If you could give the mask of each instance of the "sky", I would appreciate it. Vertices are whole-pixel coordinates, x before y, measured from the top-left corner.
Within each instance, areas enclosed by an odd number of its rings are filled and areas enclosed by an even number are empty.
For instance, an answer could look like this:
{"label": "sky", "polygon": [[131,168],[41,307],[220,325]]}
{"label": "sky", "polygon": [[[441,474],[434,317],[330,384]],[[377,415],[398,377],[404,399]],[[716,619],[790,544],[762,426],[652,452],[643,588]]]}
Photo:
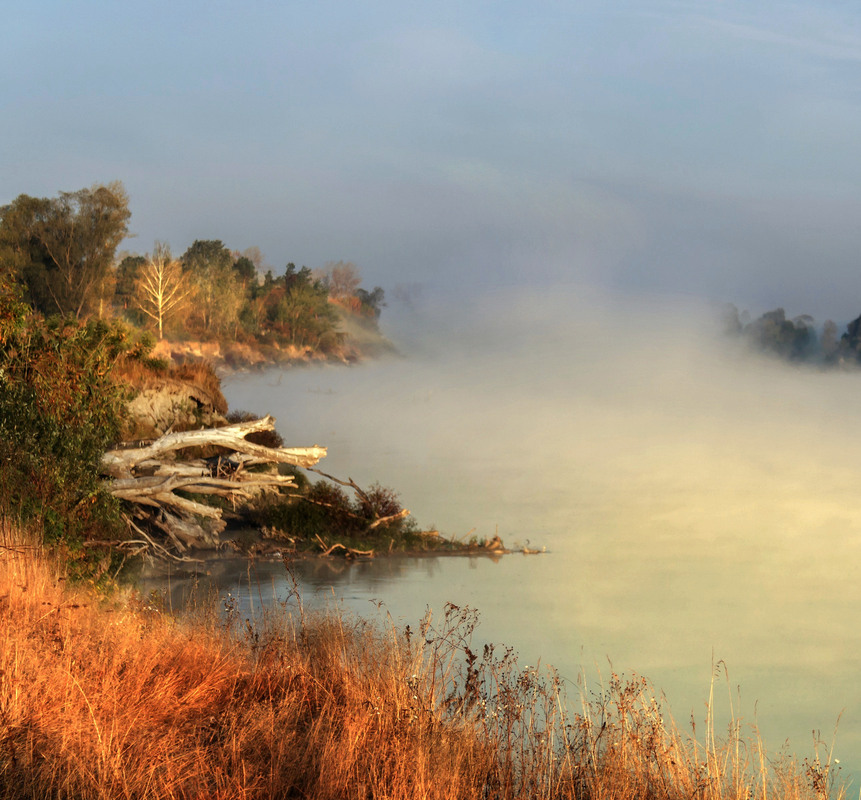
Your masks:
{"label": "sky", "polygon": [[196,239],[220,239],[235,251],[258,245],[277,275],[288,262],[316,267],[341,259],[358,264],[367,286],[381,285],[391,298],[421,291],[472,294],[527,285],[570,291],[586,286],[643,296],[676,294],[761,311],[776,307],[844,323],[861,313],[861,7],[847,2],[633,0],[369,2],[231,0],[138,2],[15,0],[0,27],[0,205],[23,193],[42,197],[121,179],[130,197],[132,235],[123,248],[143,254],[163,240],[179,254]]}

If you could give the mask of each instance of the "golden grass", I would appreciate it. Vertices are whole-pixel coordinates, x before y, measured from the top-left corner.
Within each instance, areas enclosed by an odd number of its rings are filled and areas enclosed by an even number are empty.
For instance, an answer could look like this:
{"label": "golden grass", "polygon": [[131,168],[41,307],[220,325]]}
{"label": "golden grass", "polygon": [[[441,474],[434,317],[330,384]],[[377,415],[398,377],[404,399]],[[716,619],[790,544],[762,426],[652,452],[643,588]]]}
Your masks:
{"label": "golden grass", "polygon": [[67,586],[60,569],[13,530],[0,529],[0,798],[369,798],[743,798],[822,798],[829,794],[831,773],[827,762],[770,764],[756,737],[744,739],[737,724],[719,741],[712,729],[701,744],[669,723],[645,680],[614,677],[597,694],[581,688],[579,709],[569,710],[561,682],[552,671],[519,667],[511,650],[474,652],[469,639],[476,619],[470,610],[449,606],[439,625],[427,618],[417,630],[394,630],[339,616],[310,616],[298,605],[274,611],[258,628],[245,623],[229,604],[221,614],[211,608],[179,621],[133,598],[107,600]]}

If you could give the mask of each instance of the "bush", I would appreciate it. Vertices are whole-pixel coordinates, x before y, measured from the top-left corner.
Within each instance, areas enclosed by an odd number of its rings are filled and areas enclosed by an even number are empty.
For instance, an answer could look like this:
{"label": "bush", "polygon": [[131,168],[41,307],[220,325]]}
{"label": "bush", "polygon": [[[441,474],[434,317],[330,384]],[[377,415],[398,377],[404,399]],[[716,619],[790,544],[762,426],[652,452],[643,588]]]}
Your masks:
{"label": "bush", "polygon": [[[253,443],[272,448],[280,448],[284,446],[284,441],[280,434],[275,430],[269,430],[251,433],[246,436],[246,440]],[[229,413],[226,418],[229,424],[235,424],[257,420],[261,418],[260,416],[251,412],[243,410],[237,410]]]}
{"label": "bush", "polygon": [[365,494],[365,497],[358,497],[356,501],[356,511],[367,520],[369,524],[376,519],[395,515],[401,512],[402,508],[397,492],[391,488],[383,487],[378,483],[374,483]]}
{"label": "bush", "polygon": [[120,535],[118,502],[102,488],[99,476],[101,456],[117,440],[127,391],[112,378],[113,368],[121,358],[144,358],[147,348],[136,350],[129,331],[122,325],[95,320],[82,324],[67,318],[44,319],[28,312],[9,283],[0,281],[0,476],[0,514],[43,526],[46,541],[76,550],[86,538],[111,538]]}
{"label": "bush", "polygon": [[210,361],[194,361],[181,364],[169,370],[170,377],[193,385],[205,392],[210,399],[214,410],[221,414],[226,414],[229,408],[221,390],[221,381]]}
{"label": "bush", "polygon": [[297,487],[294,493],[269,503],[255,512],[255,521],[261,525],[275,527],[300,540],[311,541],[320,536],[330,544],[335,541],[362,540],[371,535],[397,539],[416,536],[416,524],[410,519],[397,519],[372,531],[368,527],[377,519],[398,514],[402,508],[395,490],[374,484],[365,492],[365,496],[357,495],[354,500],[339,486],[323,480],[310,484],[301,472],[291,467],[289,471],[296,475]]}

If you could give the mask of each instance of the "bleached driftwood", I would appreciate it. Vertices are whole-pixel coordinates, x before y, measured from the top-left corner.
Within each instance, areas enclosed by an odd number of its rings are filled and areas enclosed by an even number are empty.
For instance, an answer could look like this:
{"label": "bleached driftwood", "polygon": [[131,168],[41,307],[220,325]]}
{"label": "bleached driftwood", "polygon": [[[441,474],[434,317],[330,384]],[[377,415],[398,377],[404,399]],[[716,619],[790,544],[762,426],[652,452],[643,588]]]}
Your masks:
{"label": "bleached driftwood", "polygon": [[238,457],[235,461],[245,467],[253,463],[286,463],[301,467],[312,467],[327,454],[326,448],[318,446],[299,448],[272,448],[250,442],[245,438],[253,432],[274,431],[275,420],[270,414],[260,419],[221,427],[165,434],[147,446],[119,449],[106,452],[102,459],[102,467],[106,475],[116,478],[132,477],[132,470],[145,468],[148,462],[157,467],[167,454],[184,448],[211,446],[225,447],[236,451]]}
{"label": "bleached driftwood", "polygon": [[[199,495],[217,495],[233,501],[244,500],[269,489],[295,486],[293,476],[267,472],[249,472],[246,467],[281,463],[310,468],[326,455],[326,448],[318,446],[298,448],[269,447],[246,440],[249,434],[274,430],[275,419],[268,415],[261,419],[221,427],[166,434],[146,446],[120,448],[109,451],[102,457],[102,469],[108,489],[113,495],[136,505],[135,517],[162,531],[178,551],[183,552],[190,547],[218,547],[220,533],[225,526],[220,509],[174,493],[178,491]],[[215,457],[177,460],[177,450],[216,446],[233,452]]]}

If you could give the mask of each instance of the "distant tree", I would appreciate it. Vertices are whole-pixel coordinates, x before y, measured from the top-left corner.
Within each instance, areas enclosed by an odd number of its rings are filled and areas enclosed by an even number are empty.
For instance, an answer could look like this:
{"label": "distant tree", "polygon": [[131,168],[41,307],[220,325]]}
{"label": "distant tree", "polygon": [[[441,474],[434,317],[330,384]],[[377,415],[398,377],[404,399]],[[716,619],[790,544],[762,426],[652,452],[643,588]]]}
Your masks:
{"label": "distant tree", "polygon": [[281,279],[283,284],[287,289],[309,285],[314,285],[321,291],[328,292],[328,288],[321,277],[315,277],[312,270],[306,266],[297,269],[294,263],[290,262],[286,266],[284,275]]}
{"label": "distant tree", "polygon": [[127,234],[130,215],[127,196],[120,181],[71,192],[61,192],[57,198],[37,198],[21,195],[11,204],[0,208],[0,266],[26,288],[27,298],[33,307],[44,313],[72,314],[77,319],[101,310],[101,305],[111,288],[111,269],[117,247]]}
{"label": "distant tree", "polygon": [[343,338],[337,331],[338,313],[328,300],[328,288],[323,280],[314,278],[310,269],[303,267],[297,271],[294,264],[289,264],[283,278],[273,280],[265,301],[266,327],[277,339],[299,347],[310,347],[324,352],[332,350]]}
{"label": "distant tree", "polygon": [[842,335],[840,343],[840,352],[845,353],[846,357],[861,361],[861,316],[848,323],[846,332]]}
{"label": "distant tree", "polygon": [[832,361],[836,359],[839,353],[840,343],[837,326],[832,320],[828,320],[824,323],[820,342],[820,346],[823,356],[826,361]]}
{"label": "distant tree", "polygon": [[242,257],[248,259],[254,266],[256,273],[263,273],[265,265],[265,259],[259,247],[255,246],[252,246],[247,248],[240,253],[236,254],[237,258]]}
{"label": "distant tree", "polygon": [[176,313],[186,304],[191,291],[180,263],[171,257],[170,248],[165,244],[156,241],[153,253],[140,270],[136,288],[136,302],[141,311],[156,324],[159,340],[163,339],[163,331],[165,320]]}
{"label": "distant tree", "polygon": [[784,308],[778,308],[762,315],[756,320],[744,326],[742,332],[744,336],[753,346],[791,360],[799,360],[809,357],[815,351],[816,343],[815,322],[809,315],[801,315],[791,320],[787,319]]}
{"label": "distant tree", "polygon": [[239,320],[244,331],[254,337],[271,333],[271,315],[275,302],[274,297],[284,297],[288,273],[295,274],[295,264],[289,264],[284,276],[276,277],[270,267],[262,274],[263,257],[258,248],[248,248],[237,260],[236,264],[244,259],[255,265],[255,279],[245,284],[245,296],[239,315]]}
{"label": "distant tree", "polygon": [[361,283],[360,273],[356,265],[350,262],[339,261],[334,263],[327,264],[324,273],[328,283],[329,293],[332,298],[339,299],[353,297]]}
{"label": "distant tree", "polygon": [[120,261],[115,270],[115,303],[125,311],[134,306],[136,287],[141,268],[147,263],[146,256],[126,254]]}
{"label": "distant tree", "polygon": [[190,272],[194,277],[203,277],[229,273],[234,261],[233,253],[219,240],[195,240],[182,256],[181,261],[184,271]]}
{"label": "distant tree", "polygon": [[220,240],[196,240],[181,257],[182,268],[194,284],[196,298],[195,313],[192,318],[198,322],[202,334],[212,336],[235,334],[239,321],[239,313],[243,298],[243,291],[232,268],[234,263],[233,255]]}
{"label": "distant tree", "polygon": [[240,256],[234,263],[232,268],[236,277],[243,285],[247,286],[256,279],[257,271],[253,262],[245,256]]}
{"label": "distant tree", "polygon": [[384,299],[385,295],[384,290],[378,286],[369,292],[361,288],[357,289],[356,295],[360,302],[363,310],[378,320],[381,314],[381,310],[386,304]]}
{"label": "distant tree", "polygon": [[259,336],[264,332],[265,308],[265,296],[254,289],[245,299],[239,312],[239,322],[244,332],[253,337]]}
{"label": "distant tree", "polygon": [[742,332],[743,326],[738,309],[735,305],[730,303],[725,305],[722,311],[722,324],[723,332],[728,335],[737,335]]}

